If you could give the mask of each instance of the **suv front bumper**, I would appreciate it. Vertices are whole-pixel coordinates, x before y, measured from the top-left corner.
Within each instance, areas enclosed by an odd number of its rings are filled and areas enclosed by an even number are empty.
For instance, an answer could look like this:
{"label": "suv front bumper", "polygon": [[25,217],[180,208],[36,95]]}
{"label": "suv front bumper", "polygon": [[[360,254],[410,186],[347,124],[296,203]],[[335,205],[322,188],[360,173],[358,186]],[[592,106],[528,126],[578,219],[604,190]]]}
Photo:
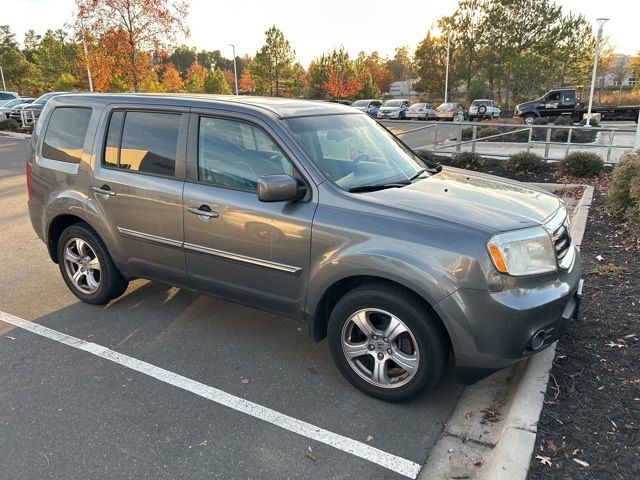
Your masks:
{"label": "suv front bumper", "polygon": [[456,369],[456,379],[467,384],[477,381],[522,359],[545,350],[564,334],[570,321],[577,318],[582,294],[581,264],[580,253],[576,251],[575,260],[570,270],[553,279],[528,279],[500,292],[460,289],[433,307],[443,320],[450,336],[455,357]]}

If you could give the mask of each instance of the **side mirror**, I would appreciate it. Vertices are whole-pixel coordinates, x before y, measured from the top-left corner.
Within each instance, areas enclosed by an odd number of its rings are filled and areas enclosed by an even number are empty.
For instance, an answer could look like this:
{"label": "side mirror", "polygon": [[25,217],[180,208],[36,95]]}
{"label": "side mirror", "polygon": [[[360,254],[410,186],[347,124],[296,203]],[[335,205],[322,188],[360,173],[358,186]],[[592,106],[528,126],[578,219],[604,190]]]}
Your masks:
{"label": "side mirror", "polygon": [[298,200],[303,197],[307,189],[306,185],[300,185],[296,179],[289,175],[283,174],[276,174],[272,175],[265,175],[259,178],[257,184],[257,195],[259,200],[263,202],[278,202]]}

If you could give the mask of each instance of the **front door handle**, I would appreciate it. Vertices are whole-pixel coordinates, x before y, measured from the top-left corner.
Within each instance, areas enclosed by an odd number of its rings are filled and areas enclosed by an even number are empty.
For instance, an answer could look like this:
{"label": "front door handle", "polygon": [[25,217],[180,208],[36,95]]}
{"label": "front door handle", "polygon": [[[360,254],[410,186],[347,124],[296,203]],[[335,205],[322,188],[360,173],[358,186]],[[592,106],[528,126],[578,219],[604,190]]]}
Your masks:
{"label": "front door handle", "polygon": [[115,196],[116,192],[112,190],[109,186],[105,184],[100,187],[94,187],[92,188],[94,192],[98,193],[105,196]]}
{"label": "front door handle", "polygon": [[187,207],[187,211],[193,214],[198,215],[199,218],[204,221],[208,220],[212,218],[218,218],[219,216],[218,212],[212,211],[209,206],[205,205],[201,205],[200,207]]}

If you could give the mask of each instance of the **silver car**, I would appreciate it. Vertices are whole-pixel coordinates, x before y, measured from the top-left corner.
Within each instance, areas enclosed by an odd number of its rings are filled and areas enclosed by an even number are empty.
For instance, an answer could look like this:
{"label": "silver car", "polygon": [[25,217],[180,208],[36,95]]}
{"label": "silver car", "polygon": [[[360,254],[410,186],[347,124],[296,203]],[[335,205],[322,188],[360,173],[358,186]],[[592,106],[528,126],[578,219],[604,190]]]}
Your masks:
{"label": "silver car", "polygon": [[487,175],[427,164],[377,122],[353,108],[337,104],[278,98],[81,94],[56,95],[46,105],[32,135],[26,166],[28,206],[33,228],[46,245],[69,289],[83,302],[102,305],[122,295],[133,278],[154,279],[286,315],[306,323],[310,337],[317,342],[327,337],[332,356],[344,377],[363,392],[386,401],[409,400],[436,385],[449,362],[454,364],[456,377],[467,384],[551,346],[562,334],[578,310],[581,288],[581,260],[570,234],[567,211],[560,199],[537,188]]}
{"label": "silver car", "polygon": [[410,106],[405,113],[405,117],[408,119],[415,119],[422,120],[435,119],[437,115],[436,111],[430,104],[426,103],[415,103]]}
{"label": "silver car", "polygon": [[500,108],[496,102],[492,100],[488,99],[475,99],[471,104],[468,111],[468,120],[473,121],[476,119],[482,120],[483,119],[487,119],[498,118],[501,112]]}

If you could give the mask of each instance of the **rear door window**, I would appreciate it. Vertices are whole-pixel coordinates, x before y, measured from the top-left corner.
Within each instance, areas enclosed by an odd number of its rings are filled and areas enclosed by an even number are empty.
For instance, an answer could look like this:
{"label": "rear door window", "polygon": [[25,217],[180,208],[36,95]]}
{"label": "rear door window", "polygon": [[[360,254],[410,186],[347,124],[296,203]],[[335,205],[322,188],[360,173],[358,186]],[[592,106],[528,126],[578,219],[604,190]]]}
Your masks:
{"label": "rear door window", "polygon": [[178,139],[181,119],[181,114],[153,112],[129,111],[115,111],[111,116],[105,145],[104,164],[109,167],[149,174],[168,176],[175,176],[175,169]]}
{"label": "rear door window", "polygon": [[93,109],[81,107],[58,107],[52,112],[43,141],[42,151],[42,155],[49,159],[70,163],[78,164],[81,158],[84,142]]}

